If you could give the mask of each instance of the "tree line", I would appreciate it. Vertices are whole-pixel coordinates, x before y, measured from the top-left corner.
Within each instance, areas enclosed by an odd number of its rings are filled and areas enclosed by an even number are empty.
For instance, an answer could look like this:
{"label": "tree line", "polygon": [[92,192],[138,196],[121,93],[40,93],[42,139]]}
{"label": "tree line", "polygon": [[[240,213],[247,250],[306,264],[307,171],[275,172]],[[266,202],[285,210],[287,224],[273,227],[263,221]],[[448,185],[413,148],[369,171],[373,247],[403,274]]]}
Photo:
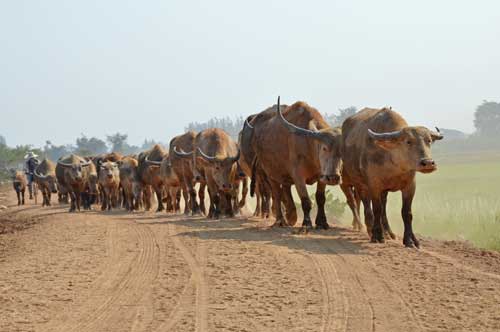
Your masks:
{"label": "tree line", "polygon": [[25,156],[28,151],[33,151],[42,158],[47,158],[54,161],[63,156],[73,153],[83,156],[97,155],[111,151],[115,151],[124,154],[132,154],[149,149],[155,144],[160,143],[152,139],[151,140],[145,139],[142,145],[132,145],[128,143],[128,135],[119,132],[112,135],[107,135],[105,141],[96,137],[88,137],[84,134],[77,138],[74,144],[60,145],[55,145],[48,139],[42,147],[35,147],[32,145],[20,145],[13,147],[9,147],[4,136],[0,135],[0,177],[5,178],[8,174],[9,168],[21,168]]}
{"label": "tree line", "polygon": [[[106,136],[105,140],[94,137],[88,137],[83,134],[75,140],[75,144],[63,145],[55,145],[48,139],[43,147],[37,148],[31,145],[21,145],[14,147],[9,147],[5,138],[0,134],[0,172],[5,173],[8,167],[18,167],[22,164],[25,154],[29,151],[33,151],[42,157],[56,160],[66,154],[75,153],[84,156],[94,155],[112,151],[128,154],[134,154],[148,149],[158,142],[146,139],[141,145],[133,145],[128,143],[128,134],[117,133]],[[436,152],[447,152],[496,149],[500,148],[500,103],[486,100],[476,107],[474,114],[474,122],[475,132],[469,135],[454,129],[440,128],[446,138],[443,142],[436,146]],[[191,122],[184,129],[198,132],[208,128],[216,127],[223,129],[236,140],[245,120],[244,116],[239,116],[233,119],[229,117],[213,118],[205,122]],[[358,111],[357,107],[352,106],[345,108],[341,108],[335,113],[324,113],[324,118],[332,126],[341,126],[344,120]]]}

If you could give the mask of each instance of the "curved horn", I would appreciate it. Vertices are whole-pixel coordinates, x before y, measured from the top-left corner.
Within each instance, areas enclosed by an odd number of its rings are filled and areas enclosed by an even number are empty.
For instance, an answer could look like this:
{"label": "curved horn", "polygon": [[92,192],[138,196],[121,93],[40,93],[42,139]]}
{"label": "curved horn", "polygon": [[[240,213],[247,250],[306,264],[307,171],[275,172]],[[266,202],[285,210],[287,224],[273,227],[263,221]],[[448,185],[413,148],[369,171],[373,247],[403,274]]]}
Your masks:
{"label": "curved horn", "polygon": [[175,154],[176,155],[181,158],[189,158],[193,155],[194,151],[188,152],[183,151],[182,149],[178,150],[176,145],[175,147],[174,145],[173,151]]}
{"label": "curved horn", "polygon": [[199,147],[197,148],[199,152],[203,158],[204,159],[209,162],[214,162],[219,160],[217,158],[213,156],[210,156],[206,155]]}
{"label": "curved horn", "polygon": [[378,133],[375,132],[370,129],[368,129],[368,133],[371,138],[378,140],[393,140],[399,138],[401,135],[401,130],[397,131],[390,132]]}
{"label": "curved horn", "polygon": [[244,127],[248,127],[250,129],[254,129],[254,126],[250,125],[250,124],[248,120],[248,118],[247,118],[244,123]]}
{"label": "curved horn", "polygon": [[82,167],[86,167],[90,165],[91,161],[83,161],[85,162],[80,162],[80,164]]}
{"label": "curved horn", "polygon": [[59,161],[56,163],[64,167],[71,167],[74,165],[70,163],[65,163],[61,161]]}
{"label": "curved horn", "polygon": [[160,167],[160,166],[162,162],[160,161],[153,161],[149,160],[148,155],[146,155],[145,160],[146,164],[149,166],[156,167]]}
{"label": "curved horn", "polygon": [[37,171],[37,169],[35,169],[34,174],[33,174],[35,178],[41,179],[45,179],[49,176],[45,175],[40,175]]}
{"label": "curved horn", "polygon": [[285,119],[281,111],[280,106],[280,97],[278,97],[277,108],[277,110],[278,116],[281,122],[288,130],[288,131],[292,133],[300,136],[309,137],[322,141],[328,142],[328,140],[327,136],[320,132],[299,127],[291,123]]}
{"label": "curved horn", "polygon": [[437,132],[431,131],[430,130],[431,138],[434,140],[432,141],[439,140],[440,140],[444,138],[444,137],[441,132],[439,128],[437,127],[435,127],[435,128]]}

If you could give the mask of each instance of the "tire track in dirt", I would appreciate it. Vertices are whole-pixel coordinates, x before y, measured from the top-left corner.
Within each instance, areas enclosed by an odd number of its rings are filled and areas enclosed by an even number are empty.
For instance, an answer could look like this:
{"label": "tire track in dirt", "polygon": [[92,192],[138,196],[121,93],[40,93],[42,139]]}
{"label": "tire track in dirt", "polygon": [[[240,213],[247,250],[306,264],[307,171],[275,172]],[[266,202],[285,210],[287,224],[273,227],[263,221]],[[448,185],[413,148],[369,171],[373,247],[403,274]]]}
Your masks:
{"label": "tire track in dirt", "polygon": [[[190,305],[195,304],[195,330],[199,332],[208,331],[208,288],[204,271],[207,259],[205,244],[201,242],[197,242],[196,258],[189,250],[178,236],[174,224],[168,224],[169,237],[173,242],[175,246],[181,253],[184,259],[187,263],[192,273],[189,285],[185,287],[180,299],[171,315],[171,318],[161,326],[172,330],[180,320],[185,312],[191,309]],[[189,289],[193,284],[195,288],[195,297],[193,301],[188,298]]]}
{"label": "tire track in dirt", "polygon": [[334,254],[344,263],[342,268],[348,269],[357,281],[358,285],[364,294],[364,298],[369,302],[372,319],[372,331],[378,330],[387,331],[404,331],[408,330],[417,331],[422,331],[422,327],[420,322],[412,308],[395,286],[390,283],[387,277],[382,274],[371,259],[365,255],[353,255],[339,254],[339,252],[356,252],[356,249],[352,243],[341,240],[333,240],[331,246],[323,246],[326,250]]}
{"label": "tire track in dirt", "polygon": [[80,308],[76,307],[73,317],[60,317],[60,319],[50,323],[51,327],[46,331],[107,331],[128,330],[133,323],[137,328],[137,310],[140,305],[151,308],[152,304],[145,304],[144,296],[149,297],[147,301],[151,301],[151,294],[144,294],[144,287],[151,284],[157,274],[158,264],[158,244],[153,232],[146,225],[120,225],[120,229],[127,226],[129,231],[132,230],[132,238],[126,238],[129,243],[136,241],[136,253],[130,258],[124,257],[130,249],[124,247],[124,243],[116,239],[118,225],[115,223],[110,230],[107,241],[110,252],[109,264],[107,270],[96,280],[87,300]]}
{"label": "tire track in dirt", "polygon": [[347,331],[347,327],[349,307],[345,292],[345,286],[339,278],[337,270],[335,266],[335,262],[327,255],[323,253],[315,253],[322,248],[315,243],[306,243],[295,236],[291,237],[300,247],[306,251],[304,255],[311,258],[321,280],[322,286],[323,307],[322,310],[322,326],[321,331],[328,332],[343,332]]}

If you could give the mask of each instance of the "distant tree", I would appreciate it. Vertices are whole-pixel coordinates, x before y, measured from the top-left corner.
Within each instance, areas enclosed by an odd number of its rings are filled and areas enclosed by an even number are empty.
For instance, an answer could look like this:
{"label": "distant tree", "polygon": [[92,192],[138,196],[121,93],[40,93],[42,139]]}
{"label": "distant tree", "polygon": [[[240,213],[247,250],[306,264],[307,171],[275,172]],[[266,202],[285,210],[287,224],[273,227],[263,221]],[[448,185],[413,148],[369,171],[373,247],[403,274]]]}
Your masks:
{"label": "distant tree", "polygon": [[358,110],[355,106],[349,106],[351,107],[343,108],[344,109],[340,108],[338,110],[338,114],[325,114],[324,117],[327,122],[333,127],[342,126],[343,122],[349,117],[355,114]]}
{"label": "distant tree", "polygon": [[52,144],[51,140],[47,140],[45,145],[43,148],[43,156],[53,161],[57,161],[60,158],[64,156],[68,155],[74,151],[75,149],[73,146],[69,145],[63,145],[57,146]]}
{"label": "distant tree", "polygon": [[6,140],[4,136],[2,135],[0,135],[0,146],[4,146],[8,145],[6,144]]}
{"label": "distant tree", "polygon": [[187,127],[185,127],[185,131],[192,130],[196,132],[199,132],[206,129],[211,128],[218,128],[222,129],[228,133],[233,139],[237,139],[239,133],[243,127],[244,118],[240,116],[233,120],[229,117],[219,118],[212,118],[205,122],[195,122],[189,123]]}
{"label": "distant tree", "polygon": [[106,143],[102,140],[94,137],[89,138],[82,134],[82,136],[76,139],[76,153],[84,156],[89,155],[94,155],[104,153],[107,151],[107,147]]}
{"label": "distant tree", "polygon": [[500,136],[500,103],[488,101],[484,100],[482,104],[477,107],[474,116],[474,125],[476,129],[476,134],[480,136]]}
{"label": "distant tree", "polygon": [[127,142],[128,136],[127,134],[122,134],[118,133],[111,135],[107,135],[106,141],[110,144],[111,151],[117,152],[124,153],[128,150],[129,147]]}
{"label": "distant tree", "polygon": [[141,147],[136,147],[140,150],[143,151],[147,150],[151,148],[156,144],[160,144],[160,142],[158,142],[152,139],[151,140],[145,139]]}

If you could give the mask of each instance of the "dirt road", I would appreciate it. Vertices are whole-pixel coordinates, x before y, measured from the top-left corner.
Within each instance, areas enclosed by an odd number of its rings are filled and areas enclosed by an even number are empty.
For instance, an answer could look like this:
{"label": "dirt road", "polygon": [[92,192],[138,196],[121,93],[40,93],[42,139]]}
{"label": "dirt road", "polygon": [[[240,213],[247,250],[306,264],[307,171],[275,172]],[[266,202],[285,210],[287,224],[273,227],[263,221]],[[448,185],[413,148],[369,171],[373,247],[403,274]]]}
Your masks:
{"label": "dirt road", "polygon": [[[471,248],[463,244],[423,240],[423,250],[404,249],[399,240],[382,245],[369,244],[365,235],[340,227],[305,235],[294,235],[287,229],[269,229],[267,223],[243,218],[217,221],[154,213],[94,212],[68,214],[65,207],[40,208],[28,205],[20,208],[11,206],[0,214],[0,263],[0,331],[327,331],[500,331],[500,255]],[[1,195],[0,204],[13,205],[12,195]]]}

